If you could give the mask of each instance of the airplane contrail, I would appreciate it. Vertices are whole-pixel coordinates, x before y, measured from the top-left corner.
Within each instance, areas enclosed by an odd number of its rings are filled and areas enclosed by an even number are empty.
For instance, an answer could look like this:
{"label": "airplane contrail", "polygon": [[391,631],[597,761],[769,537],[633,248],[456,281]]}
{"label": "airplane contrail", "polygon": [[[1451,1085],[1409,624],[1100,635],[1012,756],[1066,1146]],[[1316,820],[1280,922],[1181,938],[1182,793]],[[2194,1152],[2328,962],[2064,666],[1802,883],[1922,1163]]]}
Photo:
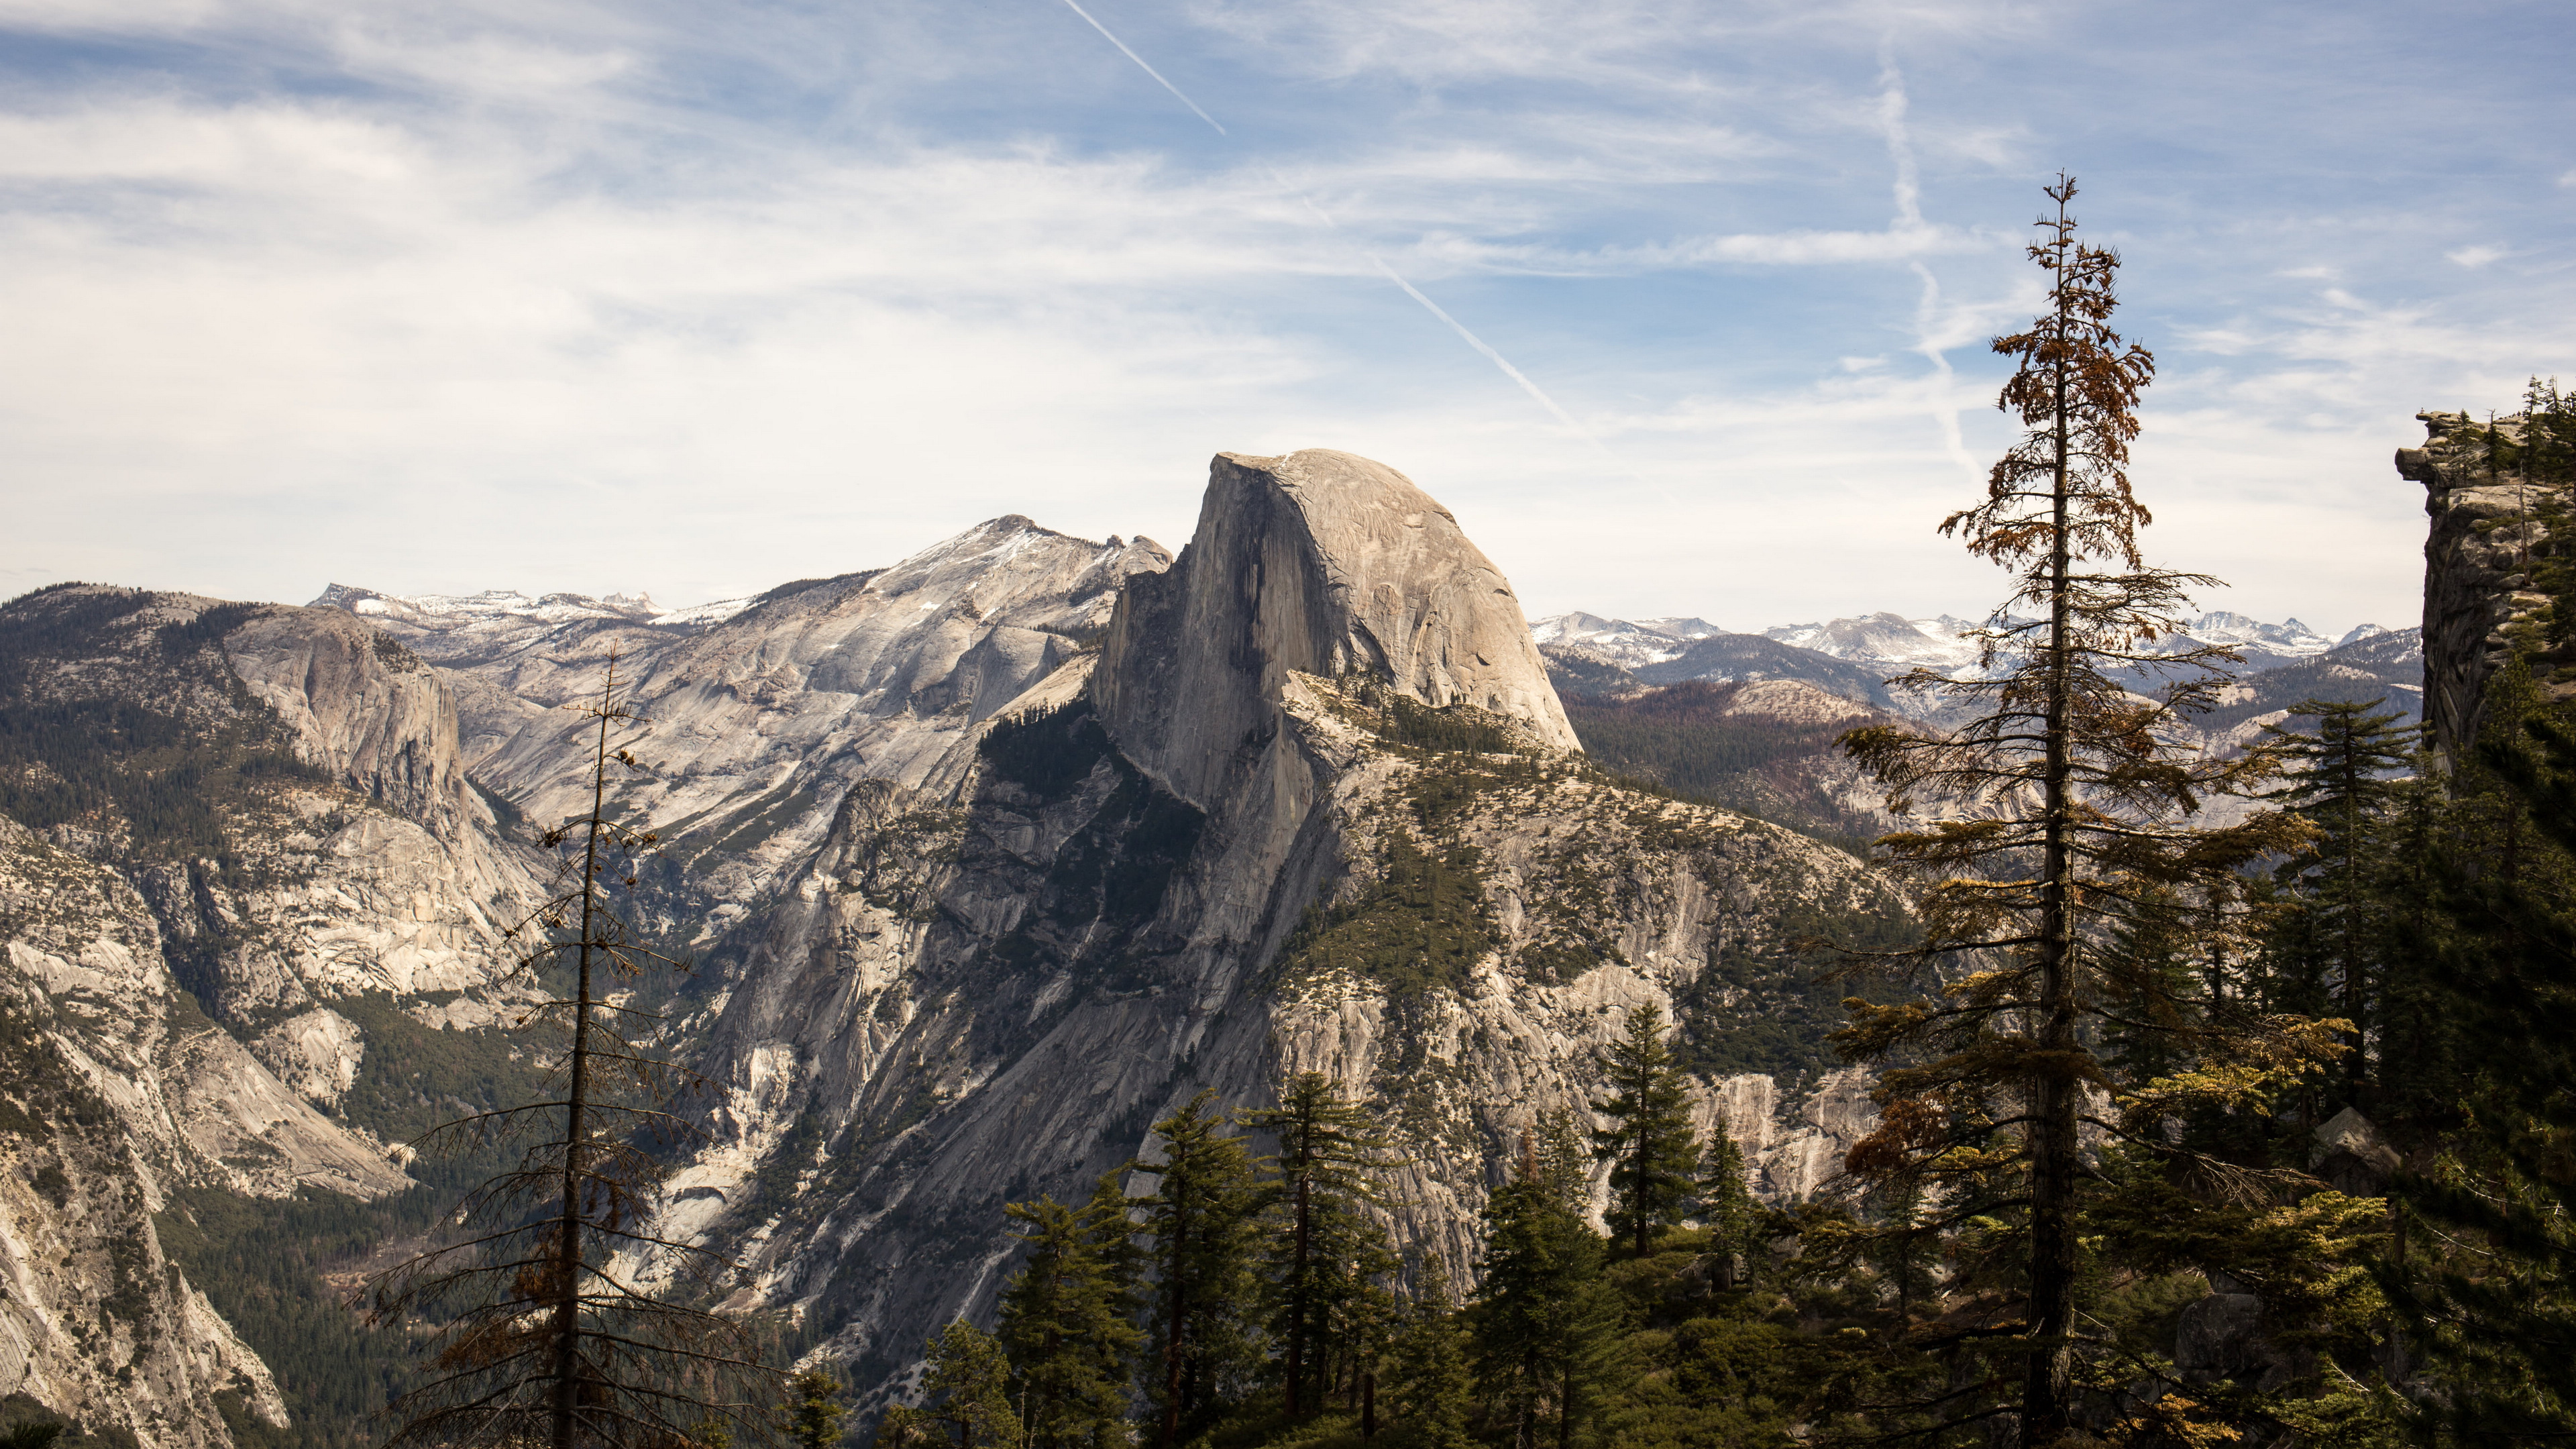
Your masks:
{"label": "airplane contrail", "polygon": [[1125,55],[1221,135],[1227,135],[1226,129],[1170,81],[1157,71],[1074,0],[1064,0],[1067,5]]}
{"label": "airplane contrail", "polygon": [[1603,446],[1596,438],[1498,351],[1486,343],[1397,273],[1380,258],[1371,253],[1370,259],[1387,278],[1453,330],[1473,348],[1492,362],[1508,377],[1561,422],[1599,447]]}
{"label": "airplane contrail", "polygon": [[[1373,253],[1368,258],[1388,278],[1496,366],[1559,421],[1606,452],[1605,446],[1507,359],[1456,320]],[[1074,0],[1064,0],[1065,4],[1160,85],[1221,135],[1230,135],[1223,126]],[[1304,193],[1295,193],[1300,202],[1329,228],[1339,232],[1339,226]],[[1287,190],[1286,182],[1272,169],[1271,176]]]}

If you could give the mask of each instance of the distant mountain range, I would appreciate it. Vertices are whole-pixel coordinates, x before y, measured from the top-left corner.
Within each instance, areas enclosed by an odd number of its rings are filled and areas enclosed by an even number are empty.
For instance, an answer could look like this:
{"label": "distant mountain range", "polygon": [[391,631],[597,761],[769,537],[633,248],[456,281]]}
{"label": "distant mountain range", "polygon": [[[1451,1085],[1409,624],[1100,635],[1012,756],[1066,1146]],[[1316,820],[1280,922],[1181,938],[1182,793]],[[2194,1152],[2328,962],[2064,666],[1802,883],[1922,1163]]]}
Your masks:
{"label": "distant mountain range", "polygon": [[[1977,641],[1964,637],[1982,622],[1948,615],[1911,619],[1890,611],[1737,634],[1698,618],[1661,618],[1627,621],[1574,612],[1533,621],[1532,634],[1538,644],[1578,647],[1640,675],[1673,664],[1712,641],[1766,640],[1852,663],[1886,676],[1924,666],[1949,675],[1976,669],[1979,653]],[[2276,625],[2228,611],[2212,611],[2193,621],[2184,633],[2166,640],[2166,653],[2205,644],[2225,645],[2242,655],[2241,672],[2283,667],[2391,631],[2375,624],[2362,624],[2337,639],[2324,636],[2294,617]],[[1735,642],[1724,647],[1741,651],[1747,646]]]}
{"label": "distant mountain range", "polygon": [[[1919,717],[1939,717],[1939,702],[1887,687],[1886,680],[1921,667],[1958,678],[1979,671],[1979,643],[1963,636],[1979,623],[1950,616],[1914,619],[1887,612],[1736,634],[1697,618],[1621,620],[1576,612],[1536,620],[1531,629],[1561,693],[1585,698],[1610,698],[1687,682],[1801,681],[1840,697]],[[2239,681],[2200,723],[2204,731],[2227,735],[2286,717],[2287,707],[2311,696],[2384,700],[2411,720],[2421,711],[2420,630],[2363,625],[2330,639],[2294,618],[2275,625],[2227,611],[2212,611],[2166,642],[2166,653],[2206,644],[2225,645],[2243,656],[2235,671]],[[2134,687],[2145,693],[2160,681],[2143,671]]]}
{"label": "distant mountain range", "polygon": [[627,625],[644,625],[681,634],[695,633],[726,620],[759,602],[762,596],[721,600],[678,609],[663,609],[646,594],[613,594],[603,597],[561,592],[530,596],[517,590],[495,589],[472,595],[394,595],[332,582],[308,607],[340,609],[386,628],[435,663],[447,664],[529,643],[564,626],[589,621]]}
{"label": "distant mountain range", "polygon": [[[1939,697],[1888,687],[1884,680],[1921,666],[1952,675],[1975,673],[1979,648],[1957,635],[1977,625],[1949,616],[1914,621],[1889,613],[1735,634],[1694,618],[1626,621],[1573,612],[1539,620],[1531,627],[1569,717],[1589,753],[1606,767],[1695,799],[1710,800],[1834,840],[1867,839],[1895,825],[1834,742],[1847,728],[1903,715],[1941,727],[1958,723],[1956,710]],[[2181,731],[2187,741],[2217,752],[2242,749],[2311,698],[2371,702],[2411,723],[2421,714],[2421,631],[2363,625],[2332,641],[2294,619],[2275,625],[2219,611],[2201,616],[2175,645],[2226,643],[2246,656],[2235,681]],[[2143,676],[2133,687],[2145,693],[2156,682]]]}

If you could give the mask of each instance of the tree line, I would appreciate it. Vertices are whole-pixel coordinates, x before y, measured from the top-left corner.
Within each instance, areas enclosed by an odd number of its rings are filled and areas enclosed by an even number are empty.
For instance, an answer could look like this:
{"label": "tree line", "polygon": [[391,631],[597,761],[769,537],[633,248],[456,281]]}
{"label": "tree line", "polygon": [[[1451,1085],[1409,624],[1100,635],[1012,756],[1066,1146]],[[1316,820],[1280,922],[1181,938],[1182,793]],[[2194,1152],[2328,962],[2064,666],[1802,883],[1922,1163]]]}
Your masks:
{"label": "tree line", "polygon": [[[1009,1204],[1027,1260],[1005,1289],[990,1334],[960,1319],[930,1341],[922,1404],[889,1410],[878,1443],[1089,1449],[1121,1444],[1262,1443],[1306,1434],[1459,1449],[1482,1438],[1570,1446],[1615,1412],[1640,1373],[1615,1264],[1665,1258],[1663,1278],[1718,1254],[1708,1292],[1724,1296],[1747,1277],[1742,1260],[1768,1221],[1748,1187],[1746,1161],[1720,1122],[1700,1134],[1660,1008],[1646,1003],[1628,1013],[1625,1033],[1599,1059],[1607,1095],[1589,1105],[1601,1125],[1586,1134],[1562,1111],[1523,1135],[1517,1162],[1481,1212],[1484,1250],[1461,1294],[1432,1256],[1401,1257],[1387,1230],[1402,1159],[1370,1110],[1319,1072],[1291,1077],[1273,1108],[1231,1110],[1206,1091],[1154,1125],[1160,1156],[1102,1176],[1087,1201]],[[1609,1238],[1589,1225],[1597,1164],[1607,1164]],[[1120,1180],[1131,1172],[1151,1189],[1131,1196]]]}

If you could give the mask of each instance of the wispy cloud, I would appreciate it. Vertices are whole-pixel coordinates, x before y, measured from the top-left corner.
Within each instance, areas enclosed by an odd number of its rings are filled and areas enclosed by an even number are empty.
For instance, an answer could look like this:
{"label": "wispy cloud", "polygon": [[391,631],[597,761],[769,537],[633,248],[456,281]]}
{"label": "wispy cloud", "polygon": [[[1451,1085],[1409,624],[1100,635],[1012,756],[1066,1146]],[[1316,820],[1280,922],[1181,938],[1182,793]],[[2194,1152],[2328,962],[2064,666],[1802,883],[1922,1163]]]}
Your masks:
{"label": "wispy cloud", "polygon": [[[644,587],[678,602],[881,561],[984,514],[1023,510],[1089,532],[1185,531],[1208,452],[1330,444],[1382,455],[1445,496],[1536,606],[1730,618],[1974,607],[1992,581],[1927,533],[2007,429],[1988,406],[1999,365],[1974,345],[2032,301],[2019,228],[2062,158],[2087,171],[2087,223],[2128,255],[2126,325],[2166,358],[2147,416],[2160,546],[2316,622],[2402,615],[2421,512],[2385,468],[2418,405],[2483,406],[2576,353],[2563,160],[2538,141],[2576,118],[2545,63],[2483,49],[2413,6],[2364,0],[2323,21],[2201,0],[2145,11],[1948,0],[1656,5],[1643,0],[1140,0],[807,6],[502,0],[0,0],[0,76],[0,449],[0,566],[290,597],[342,572],[388,587]],[[569,575],[554,541],[603,519],[615,566]]]}
{"label": "wispy cloud", "polygon": [[1066,5],[1155,81],[1220,135],[1227,135],[1226,128],[1150,64],[1145,61],[1075,0],[1063,0]]}

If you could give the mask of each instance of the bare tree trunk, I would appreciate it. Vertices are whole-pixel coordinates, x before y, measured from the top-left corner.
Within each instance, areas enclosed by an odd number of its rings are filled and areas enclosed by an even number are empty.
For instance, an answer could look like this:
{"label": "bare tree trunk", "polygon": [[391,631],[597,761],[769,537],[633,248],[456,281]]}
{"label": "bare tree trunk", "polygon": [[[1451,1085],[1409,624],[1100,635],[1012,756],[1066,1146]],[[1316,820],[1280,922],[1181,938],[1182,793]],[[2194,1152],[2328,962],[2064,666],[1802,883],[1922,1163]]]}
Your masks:
{"label": "bare tree trunk", "polygon": [[[2071,644],[2068,360],[2062,350],[2055,369],[2055,448],[2052,514],[2050,661],[2046,706],[2038,1022],[2041,1065],[2031,1078],[2031,1198],[2029,1349],[2022,1414],[2022,1449],[2046,1449],[2066,1432],[2076,1255],[2073,1215],[2077,1167],[2077,1087],[2067,1068],[2074,1051],[2077,1012],[2071,890]],[[2061,266],[2057,318],[2061,350],[2071,327]]]}
{"label": "bare tree trunk", "polygon": [[1302,1164],[1297,1186],[1289,1332],[1285,1357],[1286,1382],[1285,1405],[1287,1416],[1293,1419],[1300,1415],[1302,1380],[1302,1347],[1308,1326],[1309,1299],[1308,1260],[1310,1233],[1309,1210],[1309,1182],[1312,1162]]}
{"label": "bare tree trunk", "polygon": [[579,1378],[581,1235],[581,1200],[589,1082],[587,1041],[592,989],[592,946],[601,823],[604,804],[606,741],[614,700],[614,660],[612,656],[604,689],[594,767],[594,801],[587,825],[573,1041],[570,1061],[566,1138],[557,1269],[560,1280],[556,1307],[552,1432],[553,1449],[575,1449]]}
{"label": "bare tree trunk", "polygon": [[1163,1421],[1161,1443],[1167,1449],[1178,1442],[1183,1378],[1183,1329],[1187,1302],[1184,1267],[1189,1224],[1185,1202],[1176,1201],[1174,1207],[1174,1250],[1166,1348],[1166,1406]]}

